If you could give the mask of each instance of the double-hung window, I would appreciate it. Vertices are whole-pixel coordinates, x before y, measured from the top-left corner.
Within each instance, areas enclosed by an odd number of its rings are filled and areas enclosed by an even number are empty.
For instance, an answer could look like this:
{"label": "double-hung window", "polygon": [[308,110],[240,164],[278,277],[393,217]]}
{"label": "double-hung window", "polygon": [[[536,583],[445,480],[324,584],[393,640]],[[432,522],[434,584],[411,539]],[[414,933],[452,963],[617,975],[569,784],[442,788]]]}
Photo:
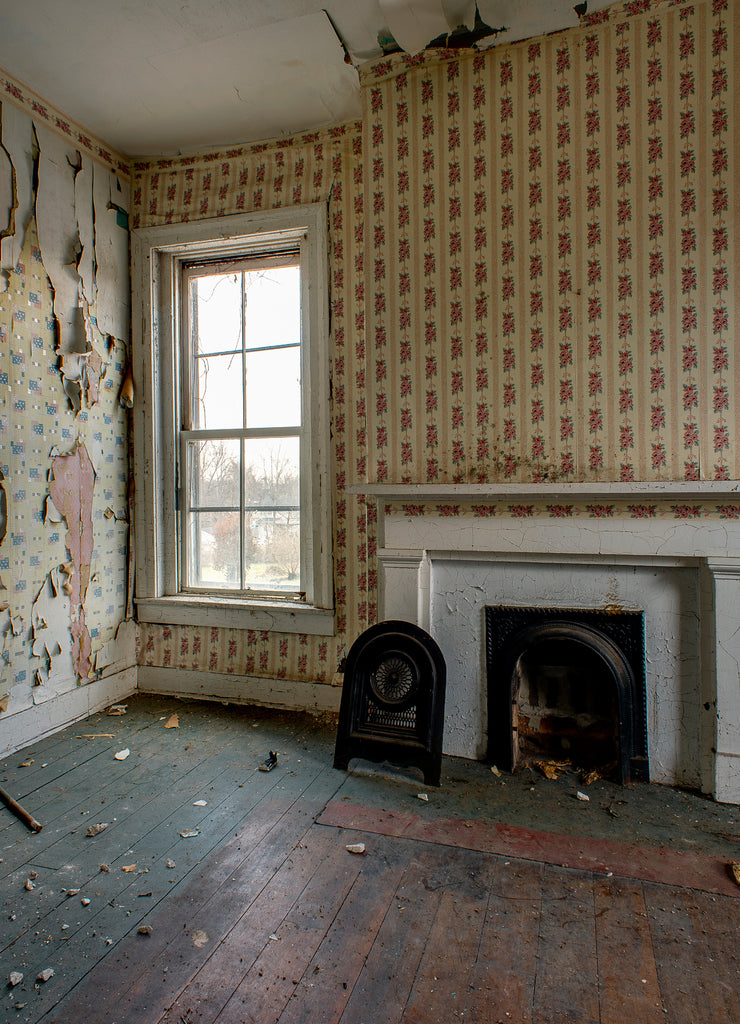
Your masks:
{"label": "double-hung window", "polygon": [[325,207],[318,205],[141,230],[133,234],[134,295],[141,295],[141,322],[134,327],[137,379],[135,447],[138,615],[145,621],[192,622],[325,633],[333,631],[328,460],[329,385]]}

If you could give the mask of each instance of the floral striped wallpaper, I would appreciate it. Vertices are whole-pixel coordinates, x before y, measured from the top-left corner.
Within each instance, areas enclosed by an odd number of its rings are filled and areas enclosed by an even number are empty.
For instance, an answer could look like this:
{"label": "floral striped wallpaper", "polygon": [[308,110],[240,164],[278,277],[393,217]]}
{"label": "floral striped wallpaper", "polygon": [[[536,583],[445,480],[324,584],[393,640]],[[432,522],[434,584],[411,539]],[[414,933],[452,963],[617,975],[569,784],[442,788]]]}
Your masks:
{"label": "floral striped wallpaper", "polygon": [[[364,115],[362,123],[212,154],[140,164],[134,168],[133,227],[303,202],[328,201],[331,233],[331,278],[336,636],[327,638],[205,628],[141,625],[141,663],[302,680],[330,681],[342,648],[377,618],[376,506],[345,492],[350,483],[715,479],[738,478],[738,415],[733,323],[734,273],[734,10],[727,0],[638,0],[587,16],[578,29],[482,53],[433,51],[416,58],[397,56],[363,68]],[[737,517],[738,506],[612,506],[428,506],[408,506],[406,514],[495,515]]]}
{"label": "floral striped wallpaper", "polygon": [[733,34],[728,0],[678,4],[627,3],[596,14],[575,30],[472,56],[438,52],[434,60],[402,56],[376,63],[364,71],[365,184],[368,218],[369,477],[378,481],[439,482],[578,480],[723,479],[738,476],[736,368],[731,336],[733,288],[732,75]]}
{"label": "floral striped wallpaper", "polygon": [[133,228],[305,203],[327,202],[330,238],[332,420],[336,636],[321,637],[260,631],[140,624],[140,660],[141,664],[308,681],[331,682],[344,646],[377,618],[377,572],[374,559],[376,510],[345,491],[350,478],[362,479],[366,470],[364,359],[364,228],[362,142],[359,122],[264,144],[237,147],[218,153],[138,164],[134,168]]}

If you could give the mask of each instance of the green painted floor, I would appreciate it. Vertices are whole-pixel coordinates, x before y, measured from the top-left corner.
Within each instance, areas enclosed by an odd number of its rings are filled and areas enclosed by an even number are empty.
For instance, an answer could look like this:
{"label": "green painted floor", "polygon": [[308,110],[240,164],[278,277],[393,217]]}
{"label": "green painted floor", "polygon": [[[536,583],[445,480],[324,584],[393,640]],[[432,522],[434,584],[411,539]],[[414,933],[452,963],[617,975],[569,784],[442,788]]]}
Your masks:
{"label": "green painted floor", "polygon": [[[452,822],[462,820],[473,838],[501,825],[580,839],[584,845],[606,841],[636,847],[659,860],[658,848],[714,859],[719,867],[740,858],[740,824],[737,807],[719,805],[697,794],[642,783],[623,788],[601,779],[587,788],[589,802],[575,798],[585,787],[575,773],[553,782],[528,769],[497,778],[485,764],[445,757],[440,790],[424,786],[419,772],[354,761],[349,774],[332,769],[334,725],[311,716],[172,699],[138,697],[129,699],[125,716],[95,715],[0,762],[0,784],[44,825],[40,833],[32,834],[6,809],[0,806],[0,960],[4,990],[0,991],[0,1024],[7,1021],[83,1024],[92,1019],[118,1024],[115,1012],[94,1017],[95,993],[107,976],[110,1006],[131,982],[132,952],[156,937],[138,934],[149,921],[178,920],[201,892],[221,893],[221,914],[228,918],[230,896],[218,883],[240,864],[251,842],[267,861],[247,861],[249,887],[284,845],[287,856],[328,809],[335,814],[324,831],[340,837],[342,807],[364,809],[365,821],[377,817],[376,839],[400,856],[398,843],[413,844],[399,829],[413,819],[417,837],[428,826],[431,844],[462,843],[445,838]],[[158,996],[145,996],[146,1011],[129,1009],[120,1019],[186,1023],[217,1018],[164,1012],[187,979],[171,989],[167,956],[162,952],[157,969],[163,973]],[[560,849],[544,841],[525,860],[559,864]],[[278,765],[271,773],[257,770],[271,749],[278,752]],[[733,915],[740,903],[722,896],[715,898]],[[383,831],[386,811],[395,815],[395,830]],[[23,974],[23,981],[13,988],[7,983],[12,970]],[[263,833],[273,835],[272,845],[260,846]],[[55,972],[46,982],[36,979],[49,968]],[[115,753],[128,749],[128,757],[117,761]],[[165,728],[175,713],[178,727]]]}

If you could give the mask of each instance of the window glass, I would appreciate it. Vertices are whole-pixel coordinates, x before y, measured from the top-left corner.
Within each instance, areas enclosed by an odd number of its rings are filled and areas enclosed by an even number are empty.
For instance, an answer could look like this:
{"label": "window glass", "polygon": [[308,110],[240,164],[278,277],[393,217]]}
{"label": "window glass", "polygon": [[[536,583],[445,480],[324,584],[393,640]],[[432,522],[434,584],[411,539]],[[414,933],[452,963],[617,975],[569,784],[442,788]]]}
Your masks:
{"label": "window glass", "polygon": [[183,383],[184,409],[190,409],[190,422],[183,422],[184,461],[184,574],[188,588],[300,592],[301,350],[300,269],[296,256],[266,254],[212,266],[194,264],[185,268],[187,347],[182,363],[191,369]]}

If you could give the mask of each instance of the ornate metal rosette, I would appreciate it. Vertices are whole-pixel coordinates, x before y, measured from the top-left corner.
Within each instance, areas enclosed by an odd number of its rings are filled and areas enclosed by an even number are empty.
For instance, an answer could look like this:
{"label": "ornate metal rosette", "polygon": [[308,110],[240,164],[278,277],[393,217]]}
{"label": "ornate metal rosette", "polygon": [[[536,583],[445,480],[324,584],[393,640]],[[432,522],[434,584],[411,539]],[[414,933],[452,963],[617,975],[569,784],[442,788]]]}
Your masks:
{"label": "ornate metal rosette", "polygon": [[377,699],[386,703],[399,704],[406,700],[412,692],[416,682],[416,673],[412,665],[402,657],[394,655],[384,658],[370,676],[370,683],[372,691]]}

